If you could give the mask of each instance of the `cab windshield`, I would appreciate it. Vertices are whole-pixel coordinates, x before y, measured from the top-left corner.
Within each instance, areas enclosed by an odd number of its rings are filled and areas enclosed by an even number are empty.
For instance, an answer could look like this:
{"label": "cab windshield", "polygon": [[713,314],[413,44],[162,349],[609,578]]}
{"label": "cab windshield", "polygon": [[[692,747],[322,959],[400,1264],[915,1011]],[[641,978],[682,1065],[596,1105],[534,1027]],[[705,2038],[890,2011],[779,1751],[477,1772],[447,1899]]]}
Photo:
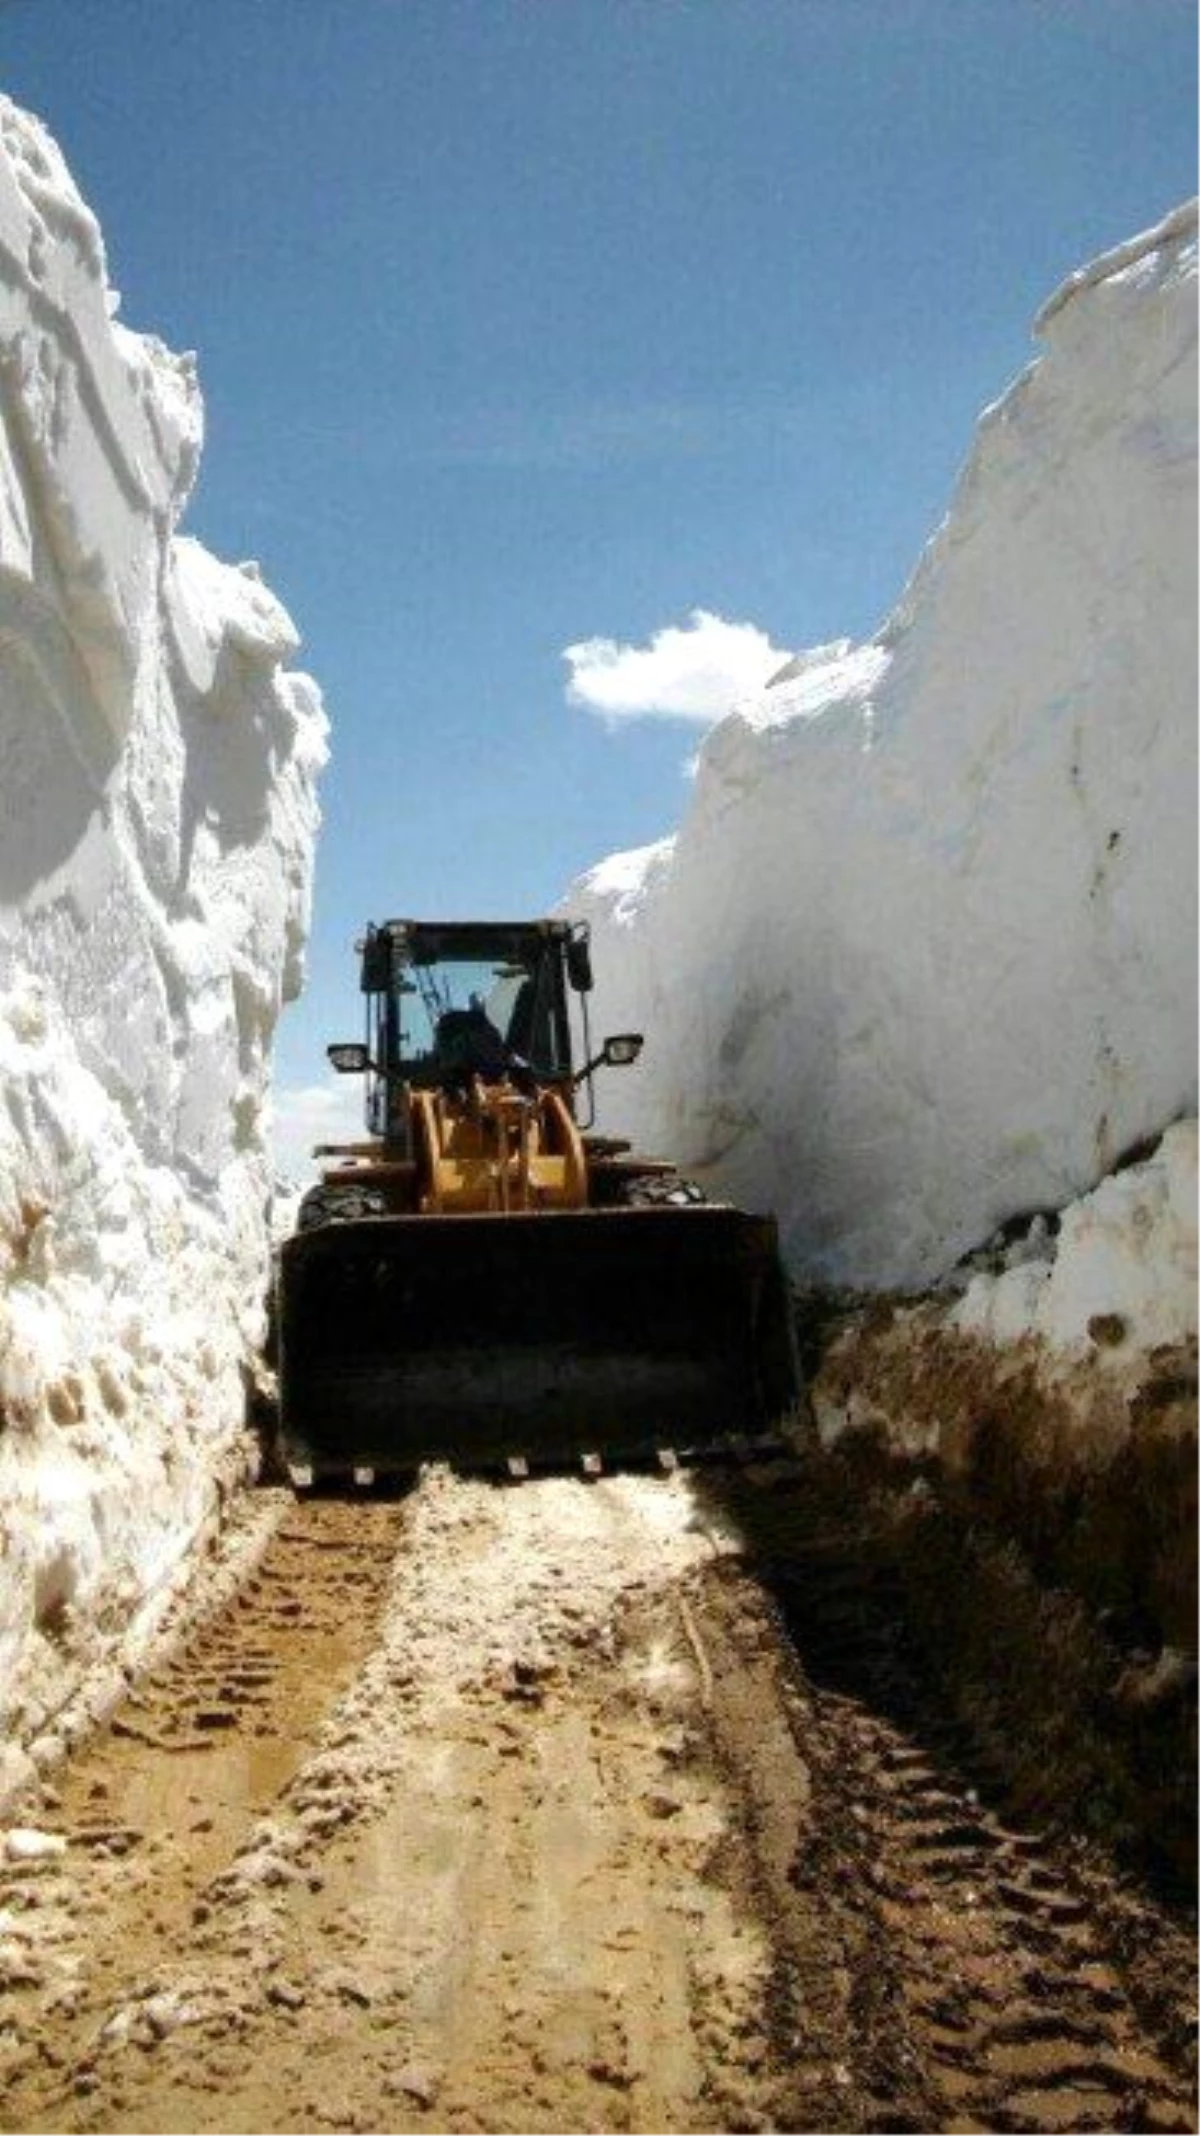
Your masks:
{"label": "cab windshield", "polygon": [[421,1081],[453,1062],[464,1029],[499,1066],[508,1056],[543,1079],[570,1073],[567,1037],[556,1010],[558,955],[554,945],[536,937],[512,956],[444,955],[405,962],[396,983],[391,1006],[395,1021],[393,1054],[402,1073]]}
{"label": "cab windshield", "polygon": [[511,1044],[509,1033],[517,998],[532,976],[524,966],[496,965],[487,962],[441,960],[434,964],[409,966],[399,988],[399,1051],[403,1058],[420,1058],[434,1051],[439,1024],[448,1013],[469,1010],[482,1012],[501,1040]]}

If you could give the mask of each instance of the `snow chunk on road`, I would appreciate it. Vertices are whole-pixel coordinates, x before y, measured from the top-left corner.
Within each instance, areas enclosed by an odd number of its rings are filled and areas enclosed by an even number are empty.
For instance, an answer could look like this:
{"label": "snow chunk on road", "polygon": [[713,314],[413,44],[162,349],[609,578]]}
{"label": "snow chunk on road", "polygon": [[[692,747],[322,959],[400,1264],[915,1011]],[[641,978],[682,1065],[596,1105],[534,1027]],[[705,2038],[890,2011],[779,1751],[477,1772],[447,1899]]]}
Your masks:
{"label": "snow chunk on road", "polygon": [[164,1581],[217,1503],[219,1475],[237,1465],[246,1371],[262,1332],[270,1184],[263,1120],[275,1019],[301,981],[325,721],[315,684],[285,668],[299,644],[295,628],[250,563],[231,568],[176,531],[198,468],[204,418],[194,362],[117,323],[100,231],[44,127],[0,98],[0,1323],[0,1726],[33,1734],[68,1693],[97,1637],[113,1638]]}
{"label": "snow chunk on road", "polygon": [[596,1029],[642,1028],[647,1047],[636,1071],[601,1081],[602,1122],[750,1206],[776,1208],[791,1265],[813,1279],[881,1287],[924,1285],[1018,1213],[1062,1206],[1095,1186],[1121,1156],[1195,1108],[1195,948],[1193,914],[1196,666],[1196,217],[1194,204],[1073,276],[1040,316],[1046,351],[983,417],[950,509],[893,613],[868,646],[837,642],[801,655],[711,732],[701,752],[690,810],[676,839],[591,870],[564,903],[595,927]]}
{"label": "snow chunk on road", "polygon": [[68,1843],[63,1835],[28,1827],[12,1827],[4,1835],[4,1856],[9,1863],[26,1864],[59,1858],[65,1854]]}

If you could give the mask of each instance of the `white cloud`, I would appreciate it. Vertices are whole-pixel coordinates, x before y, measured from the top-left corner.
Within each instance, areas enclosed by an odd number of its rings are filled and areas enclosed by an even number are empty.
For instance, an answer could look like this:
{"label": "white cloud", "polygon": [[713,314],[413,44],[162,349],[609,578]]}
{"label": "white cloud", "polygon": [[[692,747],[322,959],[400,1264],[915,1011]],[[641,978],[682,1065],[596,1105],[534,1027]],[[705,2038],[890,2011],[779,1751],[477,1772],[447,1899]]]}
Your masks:
{"label": "white cloud", "polygon": [[725,715],[737,701],[763,687],[791,654],[773,645],[766,633],[752,624],[729,622],[705,609],[694,609],[685,626],[669,625],[654,634],[647,646],[637,647],[599,636],[567,647],[563,655],[571,669],[567,700],[613,721],[650,716],[687,719],[708,724]]}
{"label": "white cloud", "polygon": [[272,1141],[276,1174],[280,1179],[299,1186],[311,1183],[316,1177],[320,1164],[312,1158],[311,1151],[317,1143],[363,1140],[366,1133],[363,1110],[364,1086],[361,1076],[331,1077],[325,1083],[303,1087],[279,1088],[274,1091]]}

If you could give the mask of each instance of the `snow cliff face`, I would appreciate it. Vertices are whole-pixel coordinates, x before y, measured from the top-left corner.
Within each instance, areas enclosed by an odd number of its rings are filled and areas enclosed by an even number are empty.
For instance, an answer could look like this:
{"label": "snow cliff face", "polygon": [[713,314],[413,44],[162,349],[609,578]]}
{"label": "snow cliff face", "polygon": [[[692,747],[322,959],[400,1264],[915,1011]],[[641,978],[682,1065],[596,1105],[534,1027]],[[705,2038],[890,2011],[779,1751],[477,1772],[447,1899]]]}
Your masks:
{"label": "snow cliff face", "polygon": [[951,507],[892,616],[869,645],[827,645],[802,656],[713,730],[702,752],[691,810],[674,843],[611,859],[574,886],[565,906],[594,921],[598,1028],[645,1028],[643,1066],[603,1087],[604,1126],[633,1135],[743,1202],[777,1209],[792,1266],[813,1277],[876,1286],[923,1284],[1015,1213],[1062,1205],[1094,1185],[1119,1155],[1194,1107],[1196,219],[1194,206],[1075,274],[1039,314],[1045,352],[983,418]]}
{"label": "snow cliff face", "polygon": [[192,362],[119,325],[98,228],[43,127],[0,99],[0,1596],[0,1722],[40,1719],[24,1688],[37,1675],[44,1705],[69,1684],[96,1624],[116,1629],[163,1580],[210,1509],[244,1414],[244,1376],[262,1332],[269,1184],[263,1120],[273,1023],[301,979],[325,720],[314,684],[283,669],[299,641],[253,565],[227,566],[175,531],[199,463],[203,414]]}

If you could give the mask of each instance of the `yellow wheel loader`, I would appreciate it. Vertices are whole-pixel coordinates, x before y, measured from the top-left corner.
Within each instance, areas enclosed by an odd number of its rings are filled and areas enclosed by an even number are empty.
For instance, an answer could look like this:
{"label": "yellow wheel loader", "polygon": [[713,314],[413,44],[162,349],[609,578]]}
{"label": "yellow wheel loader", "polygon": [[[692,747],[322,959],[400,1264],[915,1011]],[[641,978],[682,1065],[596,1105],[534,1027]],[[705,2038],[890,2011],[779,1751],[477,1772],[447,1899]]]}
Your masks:
{"label": "yellow wheel loader", "polygon": [[327,1049],[337,1070],[366,1075],[368,1140],[318,1150],[327,1163],[279,1257],[276,1300],[282,1453],[295,1482],[410,1472],[425,1460],[522,1475],[533,1468],[675,1459],[769,1439],[798,1394],[788,1295],[772,1220],[707,1201],[667,1163],[633,1154],[628,1143],[592,1132],[594,1075],[634,1063],[641,1035],[609,1036],[593,1056],[588,1025],[590,947],[585,923],[550,919],[518,923],[389,921],[370,927],[361,946],[367,1041]]}

